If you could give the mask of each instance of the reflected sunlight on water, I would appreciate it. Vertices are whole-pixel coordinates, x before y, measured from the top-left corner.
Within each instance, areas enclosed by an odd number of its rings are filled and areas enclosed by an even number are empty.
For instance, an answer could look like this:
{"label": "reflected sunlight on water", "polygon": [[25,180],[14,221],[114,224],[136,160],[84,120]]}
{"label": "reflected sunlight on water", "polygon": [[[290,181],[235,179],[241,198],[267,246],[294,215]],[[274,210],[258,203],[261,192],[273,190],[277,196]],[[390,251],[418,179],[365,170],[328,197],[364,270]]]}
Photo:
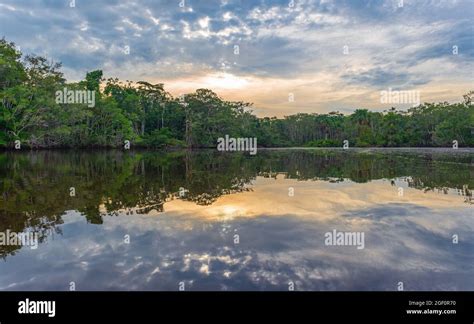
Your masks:
{"label": "reflected sunlight on water", "polygon": [[[1,202],[0,231],[34,229],[44,234],[37,250],[19,246],[0,246],[4,261],[0,263],[0,290],[67,290],[71,281],[76,283],[77,290],[178,290],[178,282],[184,282],[187,290],[288,290],[288,282],[294,282],[296,290],[396,290],[398,282],[403,281],[406,290],[474,290],[474,244],[466,239],[474,232],[473,208],[471,203],[472,173],[472,153],[453,157],[433,154],[428,157],[403,153],[398,157],[383,153],[358,153],[349,155],[345,152],[280,150],[259,153],[257,157],[241,155],[220,155],[209,158],[214,152],[195,152],[192,156],[146,152],[127,155],[120,152],[69,155],[60,153],[11,154],[1,165],[4,191]],[[325,245],[325,233],[334,231],[364,233],[365,247]],[[76,197],[68,196],[70,187],[76,187]],[[186,195],[180,197],[178,188],[186,188]],[[459,236],[459,244],[453,244],[453,235]]]}

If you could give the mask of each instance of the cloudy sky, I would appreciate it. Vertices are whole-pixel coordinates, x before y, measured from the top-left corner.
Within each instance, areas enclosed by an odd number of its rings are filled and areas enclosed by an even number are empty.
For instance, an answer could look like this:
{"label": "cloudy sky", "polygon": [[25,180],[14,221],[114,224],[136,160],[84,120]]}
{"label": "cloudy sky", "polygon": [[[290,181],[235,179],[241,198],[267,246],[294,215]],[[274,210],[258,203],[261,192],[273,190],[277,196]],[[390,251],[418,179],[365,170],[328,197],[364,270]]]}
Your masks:
{"label": "cloudy sky", "polygon": [[337,110],[346,113],[358,108],[381,110],[394,106],[407,109],[407,105],[381,104],[381,90],[419,91],[422,101],[460,101],[464,93],[474,89],[474,1],[374,0],[359,1],[305,0],[162,0],[110,1],[90,0],[0,0],[0,36],[16,43],[24,53],[35,53],[63,63],[63,71],[69,81],[81,80],[87,71],[103,69],[105,77],[118,77],[124,80],[160,82],[174,95],[191,92],[198,88],[210,88],[225,99],[254,102],[254,111],[260,116],[282,116],[300,112],[326,112]]}

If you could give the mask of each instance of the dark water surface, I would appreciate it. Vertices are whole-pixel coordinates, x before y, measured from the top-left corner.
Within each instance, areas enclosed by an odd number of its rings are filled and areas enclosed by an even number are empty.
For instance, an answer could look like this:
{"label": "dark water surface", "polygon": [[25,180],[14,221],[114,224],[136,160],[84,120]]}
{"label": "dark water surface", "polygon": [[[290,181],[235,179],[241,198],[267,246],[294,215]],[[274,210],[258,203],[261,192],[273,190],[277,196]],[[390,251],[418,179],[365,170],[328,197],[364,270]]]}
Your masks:
{"label": "dark water surface", "polygon": [[[401,281],[405,290],[474,290],[474,208],[471,191],[474,186],[474,149],[422,149],[290,149],[262,150],[255,156],[238,153],[221,153],[209,150],[169,152],[129,151],[52,151],[0,153],[0,232],[29,232],[38,234],[38,247],[0,244],[0,290],[69,290],[72,281],[77,290],[178,290],[180,286],[187,290],[287,290],[294,285],[294,290],[397,290]],[[325,244],[325,233],[334,231],[364,233],[364,247],[358,249],[356,245],[334,246]]]}

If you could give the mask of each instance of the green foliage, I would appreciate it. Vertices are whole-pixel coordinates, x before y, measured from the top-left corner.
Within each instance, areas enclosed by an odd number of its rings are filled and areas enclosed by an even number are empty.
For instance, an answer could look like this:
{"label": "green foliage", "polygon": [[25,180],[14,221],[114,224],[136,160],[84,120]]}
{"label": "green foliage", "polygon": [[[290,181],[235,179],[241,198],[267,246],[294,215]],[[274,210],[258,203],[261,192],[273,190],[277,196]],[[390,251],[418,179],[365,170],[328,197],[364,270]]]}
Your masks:
{"label": "green foliage", "polygon": [[153,130],[150,134],[145,135],[143,142],[143,144],[149,147],[157,148],[172,147],[183,147],[185,146],[184,142],[173,137],[172,133],[170,129],[165,127],[166,128],[157,129]]}
{"label": "green foliage", "polygon": [[[162,83],[153,84],[145,81],[123,83],[118,79],[109,78],[104,82],[102,70],[88,72],[83,80],[77,83],[66,83],[60,70],[61,65],[38,56],[23,56],[16,49],[14,44],[0,39],[0,147],[12,147],[15,140],[20,140],[23,146],[35,148],[68,147],[123,147],[124,141],[129,140],[134,147],[141,146],[157,148],[182,146],[193,147],[215,147],[218,138],[227,135],[234,137],[256,137],[259,146],[270,147],[306,146],[322,147],[341,146],[344,140],[348,140],[352,146],[451,146],[454,140],[461,146],[474,146],[474,116],[473,91],[467,92],[462,103],[426,103],[410,109],[406,112],[398,111],[394,108],[384,113],[358,109],[350,115],[344,115],[336,111],[325,114],[300,113],[279,119],[275,117],[259,118],[252,114],[250,103],[225,101],[210,89],[199,89],[181,98],[174,98],[166,91]],[[66,103],[56,102],[56,91],[65,89],[77,91],[94,91],[96,104],[91,107],[84,103]]]}
{"label": "green foliage", "polygon": [[307,143],[306,144],[305,146],[310,147],[339,147],[342,145],[341,142],[335,140],[325,139],[321,139],[319,140],[314,140]]}

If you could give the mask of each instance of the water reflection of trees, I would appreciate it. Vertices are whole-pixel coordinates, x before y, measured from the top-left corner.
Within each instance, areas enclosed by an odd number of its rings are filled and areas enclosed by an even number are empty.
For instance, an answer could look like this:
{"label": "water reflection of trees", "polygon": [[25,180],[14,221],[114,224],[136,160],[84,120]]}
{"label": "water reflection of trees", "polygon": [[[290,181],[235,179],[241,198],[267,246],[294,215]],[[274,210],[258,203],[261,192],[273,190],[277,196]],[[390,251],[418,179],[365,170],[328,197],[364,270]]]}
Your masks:
{"label": "water reflection of trees", "polygon": [[[48,233],[62,223],[62,217],[67,210],[80,211],[91,224],[102,224],[104,216],[139,213],[146,214],[154,210],[160,212],[165,211],[165,202],[174,199],[182,199],[201,205],[213,204],[220,196],[251,190],[250,182],[258,176],[275,178],[279,175],[285,178],[303,180],[343,181],[347,179],[360,183],[376,179],[386,179],[403,178],[410,187],[447,193],[447,189],[453,189],[465,197],[465,202],[472,203],[473,169],[470,156],[425,155],[421,157],[414,154],[391,154],[339,152],[322,150],[280,151],[270,151],[262,150],[255,156],[237,153],[222,153],[214,151],[138,152],[111,151],[100,152],[46,151],[27,153],[11,152],[0,154],[0,231],[22,232],[26,229],[33,229],[41,233],[40,240],[46,239]],[[0,257],[12,254],[20,247],[0,246]],[[75,196],[70,195],[70,187],[75,188]],[[180,188],[185,188],[185,193],[180,192]]]}

